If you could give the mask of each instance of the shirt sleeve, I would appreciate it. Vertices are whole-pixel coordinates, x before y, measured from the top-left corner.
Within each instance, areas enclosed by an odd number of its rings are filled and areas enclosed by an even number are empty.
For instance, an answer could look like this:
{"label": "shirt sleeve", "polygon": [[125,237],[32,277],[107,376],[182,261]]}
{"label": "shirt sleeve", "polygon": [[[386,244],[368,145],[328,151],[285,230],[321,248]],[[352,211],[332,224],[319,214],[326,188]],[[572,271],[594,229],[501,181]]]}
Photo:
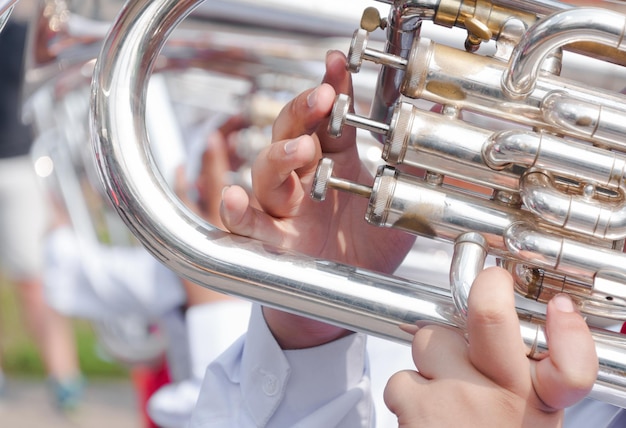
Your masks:
{"label": "shirt sleeve", "polygon": [[366,335],[356,333],[321,346],[298,350],[283,351],[274,339],[264,320],[261,307],[254,304],[247,333],[208,367],[197,404],[191,419],[191,428],[240,427],[279,427],[316,428],[329,426],[351,428],[372,426],[374,414],[370,390],[369,370],[366,355]]}
{"label": "shirt sleeve", "polygon": [[585,399],[579,403],[565,410],[564,428],[586,428],[590,427],[599,428],[613,428],[622,427],[625,425],[617,425],[616,421],[625,415],[623,409],[603,402],[591,399]]}
{"label": "shirt sleeve", "polygon": [[46,298],[50,305],[59,311],[67,315],[95,320],[108,318],[115,315],[131,315],[156,318],[183,304],[186,298],[184,290],[176,275],[160,263],[142,247],[115,247],[82,245],[70,228],[61,228],[52,232],[46,239],[44,245],[44,267],[43,278]]}

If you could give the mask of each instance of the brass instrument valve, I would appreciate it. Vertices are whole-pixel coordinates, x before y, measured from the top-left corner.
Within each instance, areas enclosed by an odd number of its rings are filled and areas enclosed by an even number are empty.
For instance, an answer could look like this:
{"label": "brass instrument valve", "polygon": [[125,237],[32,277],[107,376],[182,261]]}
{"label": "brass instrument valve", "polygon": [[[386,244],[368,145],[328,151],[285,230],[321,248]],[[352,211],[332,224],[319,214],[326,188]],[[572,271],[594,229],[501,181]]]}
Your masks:
{"label": "brass instrument valve", "polygon": [[375,63],[393,67],[402,70],[406,69],[408,61],[404,58],[376,50],[368,48],[369,33],[364,29],[357,29],[354,34],[351,43],[349,51],[347,56],[348,62],[346,66],[351,73],[358,73],[364,60],[368,60]]}
{"label": "brass instrument valve", "polygon": [[331,136],[336,138],[341,136],[344,125],[348,125],[367,130],[383,135],[388,135],[391,127],[388,125],[362,117],[350,112],[351,98],[345,94],[338,94],[335,100],[328,125],[328,132]]}
{"label": "brass instrument valve", "polygon": [[311,191],[311,198],[317,201],[324,201],[329,188],[343,191],[357,195],[366,198],[371,198],[372,194],[372,187],[334,177],[333,174],[334,163],[332,159],[328,158],[323,158],[319,161]]}
{"label": "brass instrument valve", "polygon": [[368,35],[368,30],[360,29],[356,30],[353,36],[347,57],[347,62],[346,66],[347,70],[353,73],[359,73],[364,57],[365,50],[367,49]]}
{"label": "brass instrument valve", "polygon": [[351,98],[345,94],[338,94],[335,100],[335,103],[331,112],[330,119],[328,126],[328,133],[333,137],[337,137],[341,136],[343,127],[347,125],[379,134],[384,136],[384,144],[382,157],[386,161],[392,163],[401,163],[406,153],[406,142],[410,136],[412,120],[415,108],[412,104],[403,102],[398,103],[394,110],[390,125],[364,117],[355,114],[350,112]]}

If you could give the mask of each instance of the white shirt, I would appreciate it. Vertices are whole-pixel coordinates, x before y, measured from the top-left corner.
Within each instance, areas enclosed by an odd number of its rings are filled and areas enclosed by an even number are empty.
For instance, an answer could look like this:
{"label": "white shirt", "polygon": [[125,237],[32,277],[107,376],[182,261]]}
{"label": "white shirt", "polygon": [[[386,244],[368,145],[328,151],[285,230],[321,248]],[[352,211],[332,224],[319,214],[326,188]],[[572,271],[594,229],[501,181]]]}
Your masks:
{"label": "white shirt", "polygon": [[186,300],[186,294],[179,278],[142,247],[124,247],[88,246],[78,240],[71,228],[59,228],[51,233],[47,238],[44,245],[44,287],[47,302],[58,311],[67,315],[95,320],[130,314],[148,319],[158,318],[184,304]]}
{"label": "white shirt", "polygon": [[281,427],[315,428],[324,427],[345,427],[370,426],[374,416],[365,350],[366,336],[362,334],[353,334],[336,341],[314,348],[283,351],[275,341],[265,322],[259,305],[253,305],[248,332],[208,367],[190,426],[194,428],[221,427]]}
{"label": "white shirt", "polygon": [[[179,278],[142,247],[108,247],[104,245],[90,246],[79,240],[70,227],[55,229],[46,238],[44,245],[44,258],[43,281],[46,300],[56,310],[68,316],[82,318],[106,325],[113,324],[113,335],[109,337],[110,332],[98,329],[99,339],[105,350],[115,358],[123,358],[122,353],[133,353],[135,358],[159,345],[165,346],[171,378],[177,381],[189,377],[190,350],[181,306],[186,302],[186,294]],[[136,334],[144,331],[145,325],[157,322],[167,338],[166,343],[160,344],[163,339]],[[114,349],[107,345],[110,340],[114,341]],[[127,323],[132,327],[128,332],[124,327]],[[123,334],[131,332],[129,338]]]}
{"label": "white shirt", "polygon": [[626,427],[626,411],[618,407],[602,402],[591,399],[586,399],[577,405],[565,410],[564,428],[622,428]]}
{"label": "white shirt", "polygon": [[395,343],[357,333],[320,347],[283,351],[276,342],[265,322],[259,305],[254,304],[247,333],[208,367],[190,426],[194,428],[237,427],[281,427],[315,428],[324,427],[397,427],[395,416],[384,407],[382,392],[389,377],[399,370],[414,367],[408,345]]}
{"label": "white shirt", "polygon": [[[348,428],[397,427],[397,419],[385,408],[382,397],[385,384],[391,374],[406,368],[413,368],[408,347],[361,334],[354,334],[322,346],[308,349],[283,351],[275,341],[265,322],[259,305],[254,305],[247,334],[243,336],[208,367],[197,404],[192,416],[190,428],[282,428],[287,427],[310,428],[344,427]],[[592,400],[586,400],[566,411],[565,428],[617,428],[614,422],[621,411],[616,407]]]}

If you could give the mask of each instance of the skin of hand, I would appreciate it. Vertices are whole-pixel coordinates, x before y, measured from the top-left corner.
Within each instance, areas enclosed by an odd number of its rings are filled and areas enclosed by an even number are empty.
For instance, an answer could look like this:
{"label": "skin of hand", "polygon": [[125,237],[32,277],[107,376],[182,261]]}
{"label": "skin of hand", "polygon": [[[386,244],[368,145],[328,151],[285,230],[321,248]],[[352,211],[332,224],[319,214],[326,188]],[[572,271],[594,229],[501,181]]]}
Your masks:
{"label": "skin of hand", "polygon": [[493,267],[480,273],[470,291],[467,325],[468,339],[456,330],[439,326],[427,326],[417,329],[412,345],[413,358],[418,371],[403,371],[396,374],[388,381],[384,396],[387,406],[398,416],[399,428],[424,427],[458,427],[460,422],[463,427],[561,427],[563,420],[563,409],[583,399],[591,389],[597,377],[598,363],[594,342],[585,321],[576,311],[569,297],[559,294],[548,303],[546,328],[549,344],[549,354],[539,361],[526,358],[527,349],[522,340],[515,305],[512,277],[505,270]]}
{"label": "skin of hand", "polygon": [[197,200],[192,200],[189,196],[190,183],[187,182],[184,165],[177,169],[173,190],[178,198],[195,213],[217,228],[224,229],[220,215],[221,194],[225,184],[228,171],[236,171],[242,162],[234,152],[234,148],[229,146],[228,139],[231,135],[249,126],[249,122],[242,116],[236,115],[229,118],[216,130],[207,137],[207,144],[201,158],[200,168],[194,184],[197,191]]}
{"label": "skin of hand", "polygon": [[[364,219],[368,200],[329,190],[326,200],[321,203],[312,200],[309,195],[317,163],[322,156],[333,158],[337,176],[363,183],[372,183],[372,176],[359,159],[356,144],[356,130],[347,126],[341,137],[336,139],[329,136],[326,129],[336,93],[352,94],[351,76],[345,67],[346,57],[339,51],[330,51],[326,59],[326,73],[320,86],[302,93],[285,106],[273,125],[272,142],[257,158],[252,169],[253,193],[260,209],[256,209],[244,190],[236,186],[227,187],[222,194],[221,214],[223,223],[229,231],[313,256],[387,273],[393,272],[402,261],[414,242],[414,237],[403,232],[371,226]],[[329,342],[350,333],[344,329],[265,307],[264,314],[267,322],[279,344],[286,349],[304,348]]]}

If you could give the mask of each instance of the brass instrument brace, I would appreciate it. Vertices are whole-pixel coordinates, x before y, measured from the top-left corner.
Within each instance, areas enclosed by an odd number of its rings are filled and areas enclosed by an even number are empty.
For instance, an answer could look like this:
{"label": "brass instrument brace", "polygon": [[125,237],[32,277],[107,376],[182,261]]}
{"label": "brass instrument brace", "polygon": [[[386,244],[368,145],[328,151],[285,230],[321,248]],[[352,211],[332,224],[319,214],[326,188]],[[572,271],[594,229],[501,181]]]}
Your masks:
{"label": "brass instrument brace", "polygon": [[478,49],[481,43],[493,38],[497,39],[506,21],[512,18],[520,20],[527,28],[534,24],[538,18],[536,14],[526,12],[497,5],[487,0],[441,0],[433,21],[436,24],[448,27],[458,26],[467,29],[468,35],[465,44],[466,50],[472,52]]}

